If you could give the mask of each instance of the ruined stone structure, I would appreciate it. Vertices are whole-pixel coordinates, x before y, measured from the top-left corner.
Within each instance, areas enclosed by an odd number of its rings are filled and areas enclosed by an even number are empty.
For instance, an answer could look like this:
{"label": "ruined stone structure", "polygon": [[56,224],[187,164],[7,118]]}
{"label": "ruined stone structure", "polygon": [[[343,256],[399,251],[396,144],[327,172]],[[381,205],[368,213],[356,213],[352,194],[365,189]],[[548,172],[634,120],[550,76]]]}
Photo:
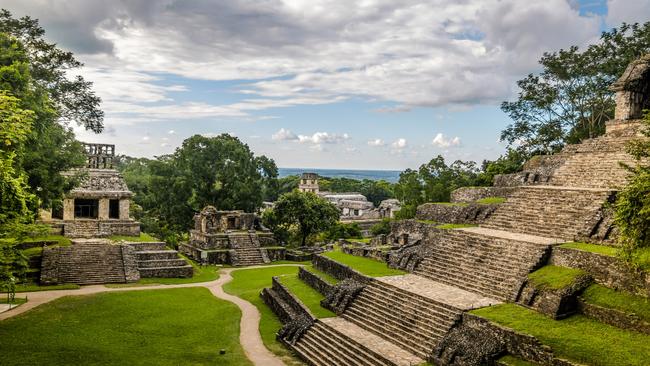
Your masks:
{"label": "ruined stone structure", "polygon": [[194,229],[190,231],[190,239],[188,243],[181,243],[180,250],[186,255],[202,263],[218,264],[249,265],[268,263],[272,260],[284,259],[284,248],[278,248],[271,232],[262,226],[260,219],[257,215],[240,211],[220,211],[212,206],[206,206],[201,212],[194,216]]}
{"label": "ruined stone structure", "polygon": [[[340,280],[351,279],[364,285],[358,293],[342,293],[346,299],[344,306],[337,308],[337,318],[317,319],[312,317],[287,339],[280,333],[279,338],[311,365],[413,365],[427,361],[440,365],[492,365],[501,356],[511,354],[535,364],[548,365],[569,365],[573,363],[558,358],[551,349],[532,336],[523,334],[468,313],[469,310],[506,302],[517,302],[554,318],[567,316],[577,311],[617,327],[646,331],[650,327],[614,310],[585,305],[576,297],[591,280],[606,286],[641,291],[650,296],[650,276],[642,273],[637,276],[623,274],[613,262],[616,258],[557,246],[577,239],[594,243],[612,242],[615,232],[607,206],[626,183],[629,172],[619,164],[637,164],[624,148],[630,140],[639,137],[640,112],[650,104],[648,93],[650,86],[650,55],[631,64],[613,88],[617,93],[616,119],[608,123],[605,135],[565,147],[561,153],[550,157],[539,157],[526,164],[524,172],[495,178],[495,188],[466,189],[456,194],[457,201],[469,201],[497,195],[507,199],[482,217],[479,226],[450,229],[439,228],[434,224],[410,220],[394,223],[388,239],[397,249],[390,253],[390,265],[409,271],[407,275],[370,278],[324,256],[318,256],[313,260],[314,267]],[[568,288],[556,292],[538,288],[528,281],[528,274],[548,264],[553,264],[583,269],[588,274],[579,278]],[[275,296],[271,288],[264,299],[275,309],[288,309],[284,316],[292,321],[300,317],[288,304],[292,302],[291,296]],[[317,273],[299,277],[329,298],[338,289],[317,278]]]}
{"label": "ruined stone structure", "polygon": [[137,236],[140,232],[140,225],[129,216],[130,202],[132,195],[120,173],[112,167],[115,150],[114,145],[98,144],[84,144],[87,156],[86,168],[65,173],[66,176],[81,178],[80,184],[75,188],[63,199],[63,212],[41,211],[41,220],[53,226],[61,228],[64,236],[75,238],[83,237],[88,238],[104,237],[112,235],[124,235]]}
{"label": "ruined stone structure", "polygon": [[314,173],[303,173],[300,180],[299,187],[299,191],[304,192],[309,192],[317,194],[319,193],[318,175]]}

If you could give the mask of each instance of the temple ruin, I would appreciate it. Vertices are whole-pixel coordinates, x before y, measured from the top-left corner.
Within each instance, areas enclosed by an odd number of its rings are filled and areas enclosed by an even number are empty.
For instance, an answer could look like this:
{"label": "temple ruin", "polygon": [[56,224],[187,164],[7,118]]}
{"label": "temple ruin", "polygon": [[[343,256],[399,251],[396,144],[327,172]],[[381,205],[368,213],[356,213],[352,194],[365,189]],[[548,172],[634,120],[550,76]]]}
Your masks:
{"label": "temple ruin", "polygon": [[140,224],[130,217],[130,202],[133,194],[128,188],[122,176],[113,166],[113,160],[115,156],[115,146],[104,144],[91,144],[85,143],[84,147],[87,157],[86,168],[67,172],[62,175],[72,178],[80,177],[80,183],[64,197],[62,211],[42,210],[40,219],[45,223],[61,229],[61,233],[68,237],[104,237],[112,235],[122,235],[137,236],[140,232]]}

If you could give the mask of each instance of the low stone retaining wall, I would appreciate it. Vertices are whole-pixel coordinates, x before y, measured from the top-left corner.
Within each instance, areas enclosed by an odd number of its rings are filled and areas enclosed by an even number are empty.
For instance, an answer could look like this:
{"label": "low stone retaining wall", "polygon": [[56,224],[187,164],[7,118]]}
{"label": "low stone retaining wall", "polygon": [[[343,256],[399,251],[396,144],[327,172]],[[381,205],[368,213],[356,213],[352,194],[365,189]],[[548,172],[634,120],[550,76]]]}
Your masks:
{"label": "low stone retaining wall", "polygon": [[381,261],[386,262],[388,261],[389,253],[388,249],[383,249],[371,245],[357,246],[350,244],[342,247],[342,252],[352,255],[369,258]]}
{"label": "low stone retaining wall", "polygon": [[303,281],[323,295],[328,296],[332,291],[335,286],[326,281],[316,274],[307,270],[300,266],[298,274],[298,277]]}
{"label": "low stone retaining wall", "polygon": [[286,256],[286,248],[283,247],[281,248],[276,247],[266,248],[263,247],[262,250],[266,251],[268,257],[272,262],[275,261],[285,260]]}
{"label": "low stone retaining wall", "polygon": [[577,277],[571,285],[561,289],[555,289],[537,288],[532,282],[527,281],[523,287],[521,293],[517,302],[533,309],[554,319],[561,319],[569,316],[579,311],[578,300],[578,294],[582,292],[592,281],[591,275],[582,275]]}
{"label": "low stone retaining wall", "polygon": [[314,267],[324,272],[329,274],[335,278],[340,280],[351,279],[364,284],[369,284],[372,280],[372,278],[366,276],[348,266],[321,255],[316,255],[312,261]]}
{"label": "low stone retaining wall", "polygon": [[619,259],[611,256],[574,249],[555,246],[552,250],[549,263],[554,265],[581,269],[590,274],[596,282],[608,287],[616,289],[620,289],[636,293],[641,293],[645,296],[650,296],[650,276],[646,273],[634,273],[620,263]]}
{"label": "low stone retaining wall", "polygon": [[650,323],[641,319],[636,315],[623,312],[615,309],[602,307],[597,305],[588,303],[581,299],[579,299],[578,303],[580,311],[587,316],[598,320],[604,323],[627,330],[633,330],[647,334],[650,334]]}
{"label": "low stone retaining wall", "polygon": [[544,345],[536,338],[493,323],[486,319],[468,313],[464,313],[454,327],[444,337],[438,345],[432,357],[433,364],[474,366],[493,364],[494,360],[506,354],[511,354],[541,365],[566,366],[575,365],[567,361],[556,358],[550,347]]}
{"label": "low stone retaining wall", "polygon": [[445,204],[427,203],[417,207],[416,218],[420,220],[428,220],[440,223],[444,223],[461,224],[465,223],[472,224],[479,224],[484,222],[500,204],[480,204],[476,203],[462,204]]}
{"label": "low stone retaining wall", "polygon": [[502,187],[493,186],[489,187],[461,187],[451,192],[451,202],[473,202],[481,199],[493,197],[501,197],[508,198],[516,189],[516,187]]}

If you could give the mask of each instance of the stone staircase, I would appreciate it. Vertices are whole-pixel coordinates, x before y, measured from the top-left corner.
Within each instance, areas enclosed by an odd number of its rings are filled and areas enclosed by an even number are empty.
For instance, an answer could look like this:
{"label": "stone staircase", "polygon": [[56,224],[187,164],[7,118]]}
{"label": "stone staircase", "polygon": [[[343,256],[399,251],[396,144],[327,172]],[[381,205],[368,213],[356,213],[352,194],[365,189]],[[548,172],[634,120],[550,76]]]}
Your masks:
{"label": "stone staircase", "polygon": [[634,166],[636,164],[632,156],[625,152],[625,147],[633,137],[617,137],[604,136],[587,140],[580,144],[567,146],[565,150],[567,158],[563,165],[556,170],[551,178],[550,184],[557,186],[612,189],[621,189],[626,183],[630,173],[619,164],[623,163]]}
{"label": "stone staircase", "polygon": [[68,222],[64,222],[64,236],[71,238],[93,238],[101,236],[100,227],[99,221],[90,219],[88,220],[78,219],[73,221]]}
{"label": "stone staircase", "polygon": [[259,264],[269,263],[270,261],[265,251],[261,248],[257,236],[246,233],[236,232],[238,233],[229,233],[228,238],[230,243],[230,247],[236,252],[232,259],[233,265],[238,266],[260,265]]}
{"label": "stone staircase", "polygon": [[505,203],[499,206],[481,226],[489,228],[533,235],[571,240],[580,235],[589,235],[597,223],[597,219],[603,206],[613,194],[612,190],[602,189],[589,189],[570,187],[546,186],[522,186],[511,195]]}
{"label": "stone staircase", "polygon": [[353,323],[341,318],[329,318],[316,321],[292,348],[312,366],[346,366],[350,365],[369,366],[389,365],[394,366],[407,366],[420,364],[425,361],[401,349],[397,346],[373,334],[366,331]]}
{"label": "stone staircase", "polygon": [[407,291],[380,281],[374,281],[367,286],[344,313],[343,318],[372,333],[387,340],[405,350],[423,359],[427,359],[432,353],[437,343],[452,326],[460,310],[438,301],[420,296],[412,292]]}
{"label": "stone staircase", "polygon": [[193,273],[193,267],[179,256],[176,250],[167,249],[165,242],[139,242],[127,244],[134,248],[137,262],[137,267],[142,278],[163,277],[167,278],[188,277],[192,277]]}
{"label": "stone staircase", "polygon": [[534,241],[526,235],[515,235],[494,230],[479,228],[469,228],[470,229],[450,230],[446,231],[437,242],[431,244],[431,253],[416,268],[414,273],[432,280],[485,296],[503,300],[512,300],[517,294],[526,275],[532,271],[545,259],[553,239],[538,238]]}
{"label": "stone staircase", "polygon": [[123,283],[127,282],[124,263],[123,252],[120,245],[116,245],[100,243],[87,242],[82,244],[74,244],[70,247],[56,248],[58,252],[57,265],[57,283],[71,283],[83,285],[109,283]]}

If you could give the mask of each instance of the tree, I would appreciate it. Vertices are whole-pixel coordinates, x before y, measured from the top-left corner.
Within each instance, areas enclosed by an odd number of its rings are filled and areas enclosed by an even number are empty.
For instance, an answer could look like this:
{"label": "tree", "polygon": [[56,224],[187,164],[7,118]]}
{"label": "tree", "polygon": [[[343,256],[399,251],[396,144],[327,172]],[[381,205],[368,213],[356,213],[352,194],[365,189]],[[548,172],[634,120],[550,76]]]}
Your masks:
{"label": "tree", "polygon": [[506,153],[494,161],[484,160],[482,164],[481,170],[476,180],[476,184],[480,186],[492,186],[495,175],[515,173],[521,171],[526,160],[526,155],[515,149],[509,148]]}
{"label": "tree", "polygon": [[215,137],[193,136],[185,140],[181,146],[173,154],[161,156],[154,160],[148,159],[138,159],[121,156],[117,159],[117,167],[122,173],[128,186],[135,192],[134,202],[142,209],[137,211],[136,218],[142,222],[145,230],[157,234],[173,243],[191,227],[193,215],[209,204],[224,210],[240,209],[250,212],[257,210],[261,205],[263,199],[277,194],[277,168],[273,160],[263,156],[255,156],[250,150],[248,146],[235,137],[225,134]]}
{"label": "tree", "polygon": [[650,51],[650,22],[641,25],[637,24],[624,24],[601,35],[599,43],[590,45],[582,52],[575,46],[555,52],[545,53],[540,60],[542,71],[538,74],[530,74],[517,82],[519,92],[516,100],[503,102],[501,108],[514,121],[501,133],[501,139],[528,156],[536,154],[551,154],[557,152],[567,143],[577,143],[586,138],[596,137],[604,133],[605,122],[613,117],[615,105],[612,92],[608,88],[622,73],[631,61]]}
{"label": "tree", "polygon": [[286,233],[294,226],[297,228],[302,246],[306,245],[308,238],[312,235],[317,233],[326,231],[336,224],[340,215],[338,208],[333,204],[311,192],[299,192],[298,190],[282,195],[276,203],[273,209],[264,215],[264,223],[275,232]]}
{"label": "tree", "polygon": [[650,156],[650,114],[647,114],[645,120],[645,128],[643,132],[646,138],[631,142],[627,150],[639,163],[637,167],[626,166],[633,174],[627,186],[619,192],[615,206],[615,221],[619,231],[619,242],[621,246],[621,255],[623,260],[634,267],[638,266],[638,257],[642,252],[641,250],[650,248],[650,165],[647,161]]}

